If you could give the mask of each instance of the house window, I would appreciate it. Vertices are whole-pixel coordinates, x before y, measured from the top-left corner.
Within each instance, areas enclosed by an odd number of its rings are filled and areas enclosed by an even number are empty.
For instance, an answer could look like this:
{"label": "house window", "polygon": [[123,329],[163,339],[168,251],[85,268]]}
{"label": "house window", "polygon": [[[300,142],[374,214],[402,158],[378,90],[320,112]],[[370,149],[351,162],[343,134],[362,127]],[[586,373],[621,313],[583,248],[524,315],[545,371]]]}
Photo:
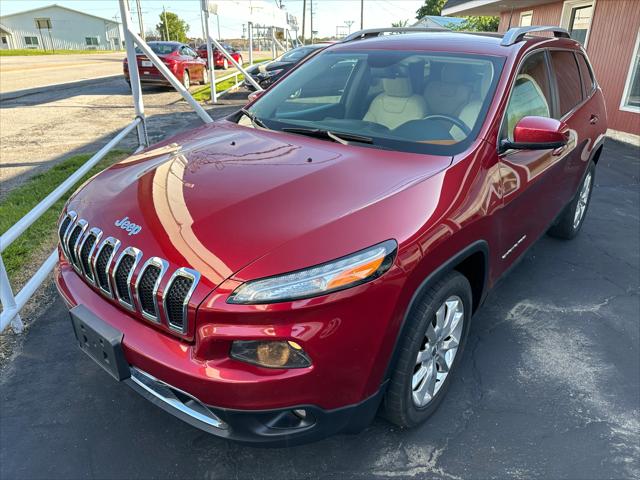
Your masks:
{"label": "house window", "polygon": [[571,37],[579,42],[586,47],[588,39],[589,31],[591,25],[595,4],[594,0],[589,1],[579,0],[568,0],[564,2],[562,14],[561,26],[565,28],[569,31]]}
{"label": "house window", "polygon": [[6,36],[2,36],[1,39],[1,41],[3,45],[7,45],[8,43],[7,37]]}
{"label": "house window", "polygon": [[25,44],[28,46],[37,46],[39,45],[38,38],[34,36],[25,36],[24,39]]}
{"label": "house window", "polygon": [[627,78],[620,108],[625,111],[640,113],[640,54],[639,50],[640,38],[640,32],[639,30],[636,40]]}
{"label": "house window", "polygon": [[52,27],[51,20],[48,18],[36,18],[35,20],[36,28],[41,29],[51,29]]}
{"label": "house window", "polygon": [[97,46],[99,45],[99,41],[97,37],[85,37],[86,45],[89,46]]}
{"label": "house window", "polygon": [[525,11],[527,12],[522,12],[520,15],[520,26],[522,27],[531,26],[532,24],[533,11]]}

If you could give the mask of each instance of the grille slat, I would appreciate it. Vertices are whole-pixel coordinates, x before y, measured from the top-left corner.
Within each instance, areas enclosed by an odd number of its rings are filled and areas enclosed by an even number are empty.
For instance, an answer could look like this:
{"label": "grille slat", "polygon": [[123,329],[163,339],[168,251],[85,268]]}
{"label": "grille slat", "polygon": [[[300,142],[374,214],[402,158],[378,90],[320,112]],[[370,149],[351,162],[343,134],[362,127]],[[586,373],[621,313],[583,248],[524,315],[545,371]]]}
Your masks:
{"label": "grille slat", "polygon": [[68,227],[71,222],[71,218],[70,215],[66,215],[61,224],[60,225],[59,231],[58,233],[61,246],[62,245],[64,245],[64,237]]}
{"label": "grille slat", "polygon": [[110,294],[111,290],[108,279],[108,274],[107,270],[110,258],[114,250],[113,245],[109,244],[105,244],[97,258],[95,266],[96,266],[96,270],[97,280],[100,288],[101,288]]}
{"label": "grille slat", "polygon": [[199,280],[200,275],[197,271],[186,268],[180,268],[174,272],[165,291],[163,305],[166,318],[170,328],[177,331],[182,334],[187,333],[188,327],[188,305],[192,294]]}
{"label": "grille slat", "polygon": [[69,237],[67,245],[67,249],[69,256],[70,261],[77,266],[78,261],[76,256],[75,247],[77,241],[79,237],[83,230],[82,225],[76,225],[73,229]]}
{"label": "grille slat", "polygon": [[127,304],[132,305],[132,301],[129,290],[129,275],[135,263],[135,257],[131,254],[126,253],[121,258],[114,275],[116,287],[116,291],[119,298]]}
{"label": "grille slat", "polygon": [[96,242],[97,238],[96,234],[90,233],[87,237],[82,246],[80,250],[80,260],[84,274],[91,280],[93,280],[93,273],[90,267],[89,258],[91,252]]}
{"label": "grille slat", "polygon": [[140,278],[138,285],[138,293],[140,302],[140,306],[143,312],[153,317],[157,317],[155,293],[156,283],[160,277],[161,273],[161,268],[156,265],[149,264],[144,270]]}

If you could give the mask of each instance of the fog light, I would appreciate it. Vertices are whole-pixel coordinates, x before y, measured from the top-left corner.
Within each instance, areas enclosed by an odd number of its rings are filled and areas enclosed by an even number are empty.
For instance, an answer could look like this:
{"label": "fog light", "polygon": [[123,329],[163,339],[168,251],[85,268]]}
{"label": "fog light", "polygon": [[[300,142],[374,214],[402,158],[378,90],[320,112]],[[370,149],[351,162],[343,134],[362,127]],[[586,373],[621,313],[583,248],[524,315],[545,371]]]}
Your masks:
{"label": "fog light", "polygon": [[270,368],[303,368],[311,365],[311,361],[300,345],[295,342],[289,341],[234,341],[231,348],[230,356],[235,359],[249,363]]}

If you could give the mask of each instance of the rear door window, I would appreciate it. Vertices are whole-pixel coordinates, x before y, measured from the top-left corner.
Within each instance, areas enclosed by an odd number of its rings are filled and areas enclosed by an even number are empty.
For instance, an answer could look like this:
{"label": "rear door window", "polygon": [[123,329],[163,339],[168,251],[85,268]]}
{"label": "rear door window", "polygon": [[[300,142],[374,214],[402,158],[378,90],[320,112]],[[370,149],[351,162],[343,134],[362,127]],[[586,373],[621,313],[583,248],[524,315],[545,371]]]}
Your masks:
{"label": "rear door window", "polygon": [[585,57],[581,53],[576,55],[580,72],[582,84],[585,97],[589,96],[595,88],[595,84],[593,76],[591,71],[588,65]]}
{"label": "rear door window", "polygon": [[574,53],[570,51],[555,50],[550,52],[552,65],[558,89],[559,104],[561,117],[565,115],[569,112],[582,101],[582,85],[577,62]]}
{"label": "rear door window", "polygon": [[544,52],[539,52],[530,56],[525,60],[518,73],[510,97],[506,113],[506,137],[513,141],[513,133],[516,123],[526,116],[552,117],[551,89],[549,82],[549,73]]}

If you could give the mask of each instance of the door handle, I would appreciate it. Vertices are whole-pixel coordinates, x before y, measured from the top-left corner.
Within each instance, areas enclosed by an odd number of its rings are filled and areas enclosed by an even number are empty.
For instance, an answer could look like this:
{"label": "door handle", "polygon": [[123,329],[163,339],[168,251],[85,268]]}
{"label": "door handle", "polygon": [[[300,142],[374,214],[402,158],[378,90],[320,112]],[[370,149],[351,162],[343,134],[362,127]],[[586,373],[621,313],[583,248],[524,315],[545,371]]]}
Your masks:
{"label": "door handle", "polygon": [[598,115],[594,114],[592,114],[590,118],[590,124],[594,125],[598,123],[599,118]]}

